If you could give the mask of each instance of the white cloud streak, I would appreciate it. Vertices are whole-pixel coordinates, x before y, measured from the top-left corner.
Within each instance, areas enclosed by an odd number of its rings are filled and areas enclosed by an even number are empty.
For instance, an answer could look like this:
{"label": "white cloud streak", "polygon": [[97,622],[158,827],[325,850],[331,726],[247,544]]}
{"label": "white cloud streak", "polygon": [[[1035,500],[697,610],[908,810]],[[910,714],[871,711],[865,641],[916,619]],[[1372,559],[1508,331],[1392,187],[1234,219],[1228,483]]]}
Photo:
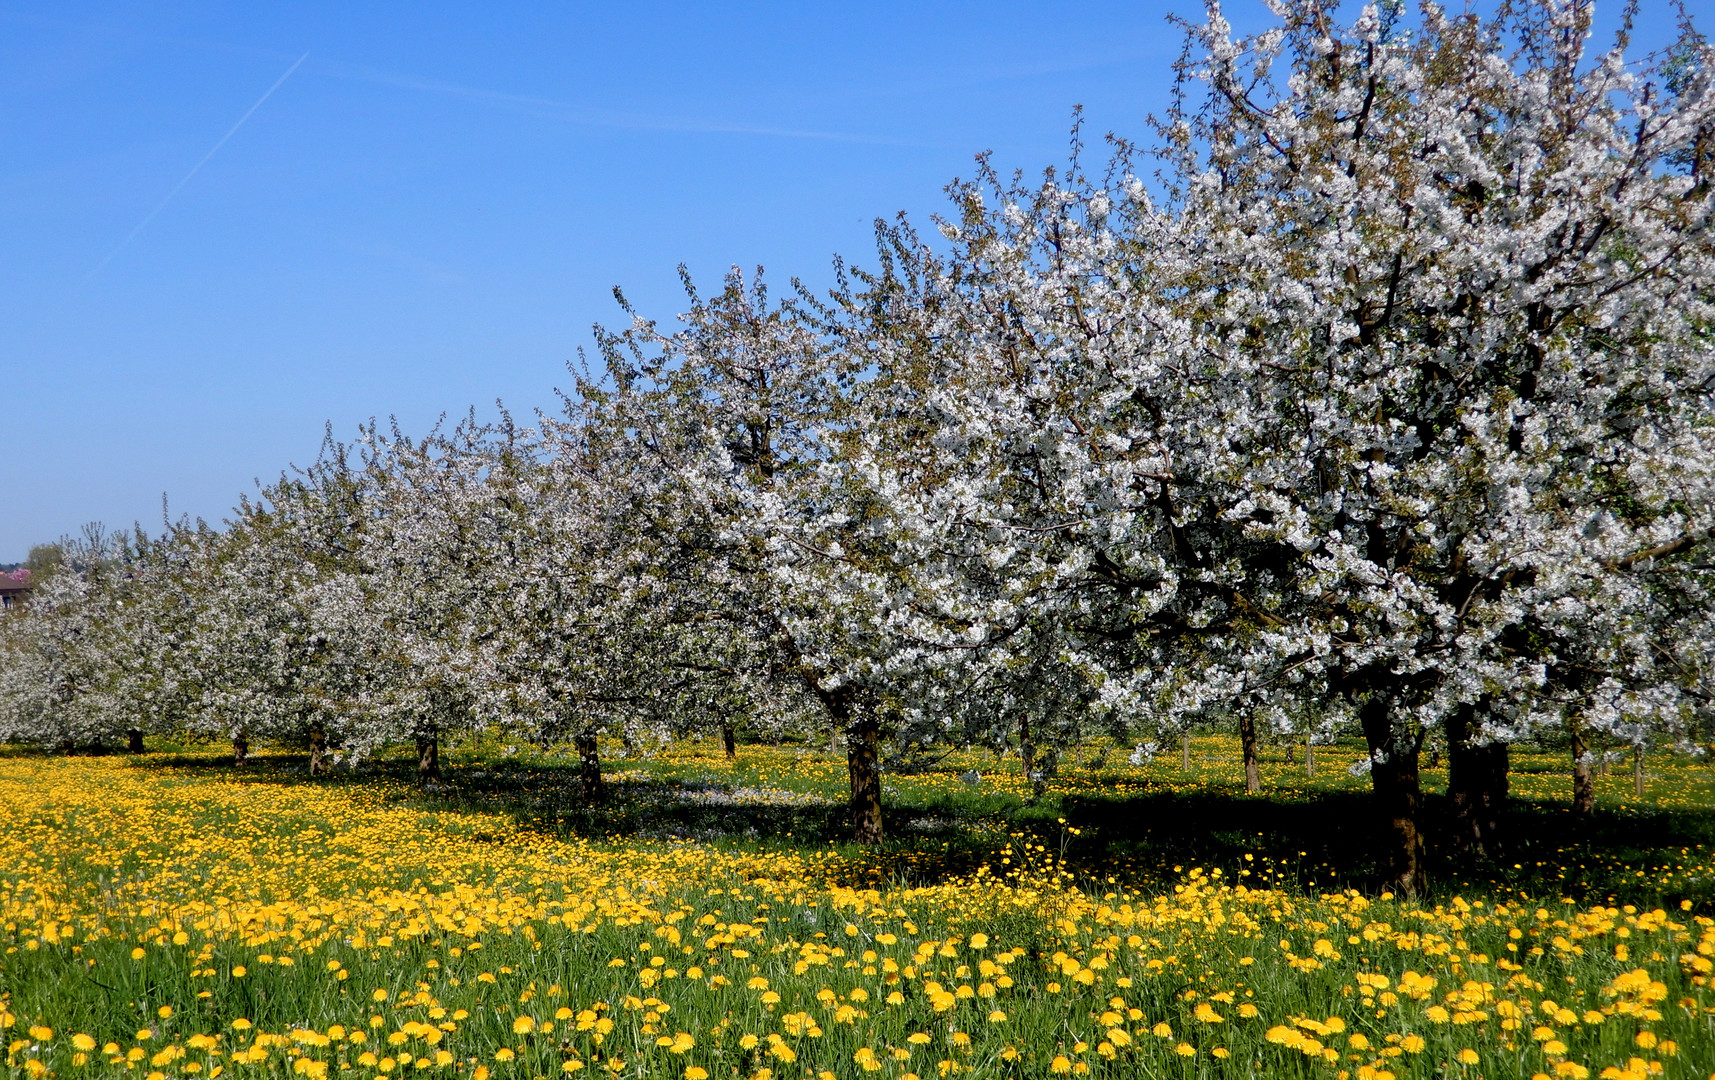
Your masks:
{"label": "white cloud streak", "polygon": [[318,61],[317,70],[335,77],[462,99],[478,103],[541,115],[580,125],[621,129],[713,134],[734,134],[781,138],[882,145],[919,146],[924,144],[890,137],[753,124],[643,115],[599,108],[555,99],[490,90],[355,65],[331,65]]}
{"label": "white cloud streak", "polygon": [[92,269],[86,279],[98,273],[129,245],[171,202],[179,193],[252,116],[298,69],[308,58],[309,52],[300,56],[204,155],[166,195],[133,229],[119,244]]}

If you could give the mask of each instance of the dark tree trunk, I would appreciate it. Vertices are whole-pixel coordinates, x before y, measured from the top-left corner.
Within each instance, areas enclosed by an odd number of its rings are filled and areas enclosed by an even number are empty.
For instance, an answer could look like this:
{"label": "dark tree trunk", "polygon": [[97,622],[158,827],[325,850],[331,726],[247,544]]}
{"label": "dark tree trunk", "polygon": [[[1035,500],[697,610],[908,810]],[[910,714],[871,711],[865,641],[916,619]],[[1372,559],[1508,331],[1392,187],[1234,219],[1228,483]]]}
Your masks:
{"label": "dark tree trunk", "polygon": [[593,733],[584,733],[575,737],[574,744],[579,756],[579,776],[583,799],[586,805],[593,806],[600,804],[605,796],[597,738]]}
{"label": "dark tree trunk", "polygon": [[1594,812],[1596,791],[1590,764],[1588,751],[1581,727],[1574,723],[1571,730],[1571,750],[1573,758],[1573,811],[1584,816]]}
{"label": "dark tree trunk", "polygon": [[325,730],[319,723],[311,726],[309,733],[309,771],[311,776],[325,775],[328,770],[326,755],[326,739]]}
{"label": "dark tree trunk", "polygon": [[1239,729],[1243,759],[1246,794],[1258,794],[1261,789],[1260,772],[1258,760],[1256,728],[1254,717],[1246,712],[1239,717]]}
{"label": "dark tree trunk", "polygon": [[1020,742],[1022,770],[1026,780],[1032,780],[1036,765],[1035,747],[1032,738],[1029,715],[1027,711],[1020,715]]}
{"label": "dark tree trunk", "polygon": [[1633,752],[1633,770],[1634,792],[1635,796],[1641,799],[1645,792],[1644,752],[1641,745],[1635,745]]}
{"label": "dark tree trunk", "polygon": [[1190,771],[1191,765],[1191,738],[1189,733],[1182,735],[1181,744],[1181,769],[1186,772]]}
{"label": "dark tree trunk", "polygon": [[1456,850],[1481,857],[1499,858],[1502,850],[1501,821],[1510,785],[1510,747],[1501,741],[1478,745],[1474,709],[1463,708],[1450,715],[1444,724],[1448,751],[1448,790],[1452,816],[1452,840]]}
{"label": "dark tree trunk", "polygon": [[1421,801],[1419,770],[1420,736],[1402,737],[1395,732],[1389,708],[1384,701],[1370,701],[1361,706],[1360,716],[1372,763],[1371,774],[1373,791],[1379,813],[1387,822],[1388,847],[1385,886],[1402,897],[1411,898],[1422,894],[1427,884],[1422,838],[1419,828]]}
{"label": "dark tree trunk", "polygon": [[143,732],[135,728],[127,730],[127,752],[131,754],[141,754],[145,752]]}
{"label": "dark tree trunk", "polygon": [[726,758],[730,761],[736,759],[736,735],[732,725],[728,723],[722,725],[721,731],[723,748]]}
{"label": "dark tree trunk", "polygon": [[418,761],[417,774],[420,783],[442,777],[439,759],[438,728],[433,725],[429,725],[418,730],[415,736],[415,743]]}
{"label": "dark tree trunk", "polygon": [[851,797],[851,813],[855,842],[867,845],[879,844],[883,837],[883,825],[881,799],[881,780],[879,764],[879,724],[873,715],[866,709],[848,729],[848,763]]}
{"label": "dark tree trunk", "polygon": [[1316,775],[1316,767],[1314,746],[1312,741],[1307,736],[1305,748],[1305,766],[1306,776],[1313,779]]}
{"label": "dark tree trunk", "polygon": [[854,710],[852,696],[848,689],[824,690],[811,684],[834,725],[835,730],[846,734],[850,799],[849,806],[855,841],[867,845],[880,843],[883,835],[879,757],[879,721],[871,710]]}
{"label": "dark tree trunk", "polygon": [[242,766],[246,764],[249,753],[249,745],[247,736],[240,734],[232,737],[233,760],[235,766]]}

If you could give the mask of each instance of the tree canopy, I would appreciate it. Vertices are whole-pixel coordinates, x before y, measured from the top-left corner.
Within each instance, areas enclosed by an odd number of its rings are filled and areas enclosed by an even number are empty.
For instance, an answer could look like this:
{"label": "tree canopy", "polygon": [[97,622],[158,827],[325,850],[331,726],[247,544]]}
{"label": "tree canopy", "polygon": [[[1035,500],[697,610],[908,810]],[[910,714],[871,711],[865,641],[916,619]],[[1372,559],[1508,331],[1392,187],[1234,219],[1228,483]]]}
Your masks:
{"label": "tree canopy", "polygon": [[347,757],[413,738],[429,760],[439,732],[496,726],[581,747],[589,797],[599,797],[598,733],[647,738],[722,728],[833,730],[848,745],[855,835],[880,840],[882,764],[948,742],[1022,743],[1027,759],[1090,726],[1148,746],[1207,722],[1363,736],[1380,811],[1394,824],[1394,887],[1422,887],[1418,754],[1446,747],[1461,843],[1492,850],[1509,743],[1561,730],[1586,776],[1591,733],[1634,745],[1707,743],[1711,717],[1710,547],[1715,538],[1715,190],[1715,54],[1688,21],[1666,54],[1633,60],[1626,35],[1594,52],[1588,2],[1518,2],[1491,16],[1373,4],[1343,25],[1326,0],[1282,0],[1272,29],[1238,38],[1213,3],[1188,33],[1173,106],[1146,143],[1118,140],[1100,177],[1075,158],[1032,184],[981,165],[927,237],[908,222],[879,223],[876,265],[839,268],[833,293],[777,295],[738,272],[667,327],[630,311],[557,417],[456,426],[417,440],[374,426],[240,504],[231,521],[66,545],[24,614],[0,625],[0,736],[71,746],[142,730],[300,738]]}

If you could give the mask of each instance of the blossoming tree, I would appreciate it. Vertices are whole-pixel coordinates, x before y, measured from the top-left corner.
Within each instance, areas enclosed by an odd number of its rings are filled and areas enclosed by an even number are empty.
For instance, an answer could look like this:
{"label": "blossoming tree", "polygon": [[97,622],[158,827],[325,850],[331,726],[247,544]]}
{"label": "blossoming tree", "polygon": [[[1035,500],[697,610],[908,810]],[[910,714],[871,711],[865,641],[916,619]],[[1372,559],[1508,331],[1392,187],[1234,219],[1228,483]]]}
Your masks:
{"label": "blossoming tree", "polygon": [[1191,34],[1179,106],[1163,125],[1155,189],[1124,173],[1104,187],[1073,173],[1032,190],[995,183],[958,188],[961,214],[942,228],[953,250],[939,256],[896,229],[883,270],[840,300],[848,344],[879,371],[860,453],[924,555],[915,572],[942,580],[943,611],[985,647],[1000,649],[1024,629],[1052,625],[1065,655],[1096,675],[1104,704],[1170,730],[1215,708],[1279,716],[1270,706],[1297,699],[1363,731],[1375,793],[1394,838],[1389,879],[1404,892],[1422,888],[1418,752],[1430,736],[1447,742],[1458,840],[1492,847],[1508,743],[1544,723],[1672,733],[1686,716],[1685,684],[1660,664],[1668,633],[1655,576],[1693,573],[1715,520],[1711,489],[1710,133],[1715,122],[1708,49],[1687,30],[1671,67],[1639,71],[1615,48],[1589,58],[1587,4],[1518,5],[1492,21],[1425,8],[1412,28],[1372,7],[1343,29],[1327,3],[1281,4],[1282,27],[1235,40],[1216,7]]}

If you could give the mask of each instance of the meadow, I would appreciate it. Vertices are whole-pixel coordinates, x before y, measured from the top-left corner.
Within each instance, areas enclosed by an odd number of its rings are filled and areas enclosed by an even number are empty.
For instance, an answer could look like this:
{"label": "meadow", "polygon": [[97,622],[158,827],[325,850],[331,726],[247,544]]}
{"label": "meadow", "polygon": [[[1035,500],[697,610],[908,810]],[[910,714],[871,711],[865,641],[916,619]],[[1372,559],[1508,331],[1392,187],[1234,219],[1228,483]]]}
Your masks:
{"label": "meadow", "polygon": [[1100,744],[1067,755],[1047,791],[1034,793],[1012,758],[958,752],[886,781],[889,842],[875,850],[845,844],[844,760],[808,746],[743,746],[730,762],[715,742],[675,744],[632,756],[605,744],[609,800],[597,809],[579,805],[574,757],[495,741],[448,747],[445,778],[419,787],[402,757],[311,780],[298,753],[262,752],[241,770],[215,750],[182,746],[144,755],[71,758],[0,749],[0,1025],[9,1073],[20,1076],[545,1078],[565,1075],[769,1079],[1095,1076],[1187,1077],[1708,1077],[1715,1073],[1715,768],[1689,759],[1651,758],[1640,797],[1628,770],[1602,779],[1596,816],[1572,816],[1565,753],[1516,755],[1509,847],[1499,864],[1462,863],[1437,852],[1433,893],[1411,902],[1374,890],[1357,747],[1318,747],[1316,776],[1272,747],[1260,796],[1244,796],[1236,739],[1198,738],[1186,771],[1176,748],[1140,765]]}

